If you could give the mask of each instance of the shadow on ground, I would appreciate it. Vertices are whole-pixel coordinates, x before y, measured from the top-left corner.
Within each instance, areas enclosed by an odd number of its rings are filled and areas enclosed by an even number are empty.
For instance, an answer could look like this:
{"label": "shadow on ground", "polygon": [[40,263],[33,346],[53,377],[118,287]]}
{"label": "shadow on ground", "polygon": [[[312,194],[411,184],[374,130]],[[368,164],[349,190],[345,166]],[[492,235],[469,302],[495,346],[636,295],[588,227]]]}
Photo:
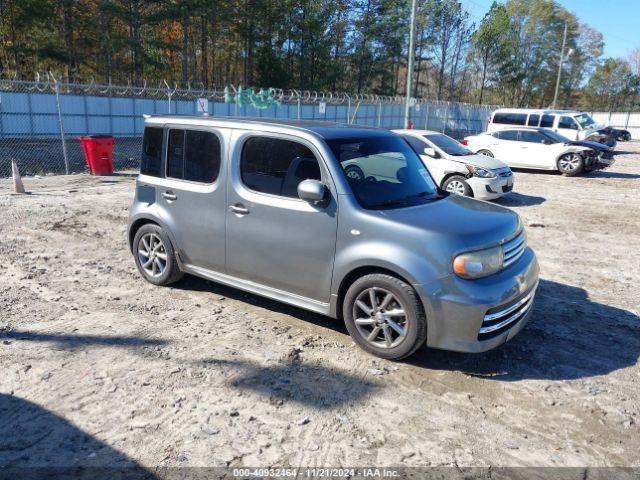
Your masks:
{"label": "shadow on ground", "polygon": [[62,348],[76,348],[86,346],[136,347],[157,346],[168,344],[168,342],[162,339],[158,339],[124,336],[81,335],[75,335],[55,333],[39,333],[16,330],[0,331],[0,340],[9,341],[51,342]]}
{"label": "shadow on ground", "polygon": [[138,480],[156,479],[154,475],[123,454],[78,428],[63,418],[40,406],[12,395],[0,394],[0,478],[18,478],[41,479],[62,478],[105,479],[124,478]]}
{"label": "shadow on ground", "polygon": [[605,170],[597,170],[582,175],[593,178],[602,178],[625,179],[640,179],[640,174],[632,174],[616,172],[613,172]]}
{"label": "shadow on ground", "polygon": [[[405,361],[416,366],[430,369],[459,371],[472,375],[510,381],[525,379],[575,379],[604,375],[617,370],[635,365],[640,357],[640,318],[629,311],[592,301],[584,289],[541,279],[533,313],[527,326],[511,341],[492,351],[476,354],[457,353],[424,348]],[[333,331],[347,334],[343,323],[331,318],[193,277],[186,276],[176,287],[191,290],[207,291],[278,313],[282,313]]]}
{"label": "shadow on ground", "polygon": [[294,349],[291,353],[291,357],[281,364],[264,366],[240,360],[230,360],[207,359],[202,362],[209,366],[235,369],[237,373],[230,382],[230,387],[241,390],[249,390],[261,394],[273,404],[278,404],[280,400],[292,402],[320,409],[331,409],[350,404],[370,394],[381,387],[377,384],[363,379],[358,376],[327,368],[321,365],[306,364],[297,358],[298,351]]}
{"label": "shadow on ground", "polygon": [[465,354],[426,349],[421,351],[408,361],[414,365],[430,369],[459,371],[467,374],[496,380],[513,381],[528,379],[569,380],[609,374],[614,371],[636,365],[640,354],[640,337],[637,332],[640,327],[640,317],[628,311],[592,301],[584,289],[541,279],[533,314],[527,326],[511,341],[494,350],[479,354]]}
{"label": "shadow on ground", "polygon": [[257,295],[190,275],[186,275],[178,282],[170,287],[188,291],[194,291],[209,292],[213,294],[218,295],[237,301],[243,302],[262,309],[272,312],[291,316],[320,327],[346,334],[347,332],[343,322],[333,319],[329,317]]}
{"label": "shadow on ground", "polygon": [[518,193],[516,192],[512,192],[507,195],[494,200],[493,202],[506,207],[515,206],[530,206],[539,205],[545,202],[546,200],[544,197],[534,196]]}

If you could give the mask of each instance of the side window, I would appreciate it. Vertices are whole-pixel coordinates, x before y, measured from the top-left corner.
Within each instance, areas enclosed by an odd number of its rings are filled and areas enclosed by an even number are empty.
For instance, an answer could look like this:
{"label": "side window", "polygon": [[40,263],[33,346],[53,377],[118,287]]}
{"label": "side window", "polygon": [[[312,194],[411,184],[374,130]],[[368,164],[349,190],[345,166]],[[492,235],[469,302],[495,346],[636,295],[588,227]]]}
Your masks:
{"label": "side window", "polygon": [[541,143],[545,139],[542,135],[537,132],[533,131],[524,131],[524,130],[519,132],[520,134],[520,141],[532,143]]}
{"label": "side window", "polygon": [[166,173],[167,177],[203,183],[214,183],[219,173],[221,160],[221,147],[219,139],[213,132],[194,130],[170,129],[169,134]]}
{"label": "side window", "polygon": [[572,117],[562,116],[559,120],[558,128],[569,129],[577,130],[578,126],[576,122],[574,121]]}
{"label": "side window", "polygon": [[163,140],[163,128],[159,127],[146,127],[144,132],[143,141],[143,151],[141,161],[140,174],[149,175],[158,177],[161,176],[161,164]]}
{"label": "side window", "polygon": [[495,113],[493,119],[493,123],[515,125],[525,125],[526,123],[527,115],[522,113]]}
{"label": "side window", "polygon": [[530,114],[528,119],[527,124],[529,126],[533,126],[537,127],[540,120],[540,115],[536,114]]}
{"label": "side window", "polygon": [[495,136],[498,138],[502,140],[517,141],[518,139],[518,131],[516,130],[502,130],[504,131],[497,132]]}
{"label": "side window", "polygon": [[307,179],[321,180],[321,174],[318,162],[311,150],[298,142],[282,139],[266,137],[250,137],[243,145],[240,162],[240,170],[242,182],[249,188],[257,192],[293,198],[298,198],[297,189],[299,183]]}
{"label": "side window", "polygon": [[552,115],[542,115],[540,125],[540,127],[547,128],[553,128],[555,117]]}

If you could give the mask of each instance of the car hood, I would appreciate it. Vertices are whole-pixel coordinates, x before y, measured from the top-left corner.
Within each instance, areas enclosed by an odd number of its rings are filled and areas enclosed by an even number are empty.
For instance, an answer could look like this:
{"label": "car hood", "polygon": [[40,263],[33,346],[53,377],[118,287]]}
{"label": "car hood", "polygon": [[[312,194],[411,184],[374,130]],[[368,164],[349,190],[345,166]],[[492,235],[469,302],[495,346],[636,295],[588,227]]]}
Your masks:
{"label": "car hood", "polygon": [[490,203],[456,195],[447,195],[443,198],[419,206],[379,211],[380,215],[393,222],[401,224],[406,227],[413,228],[420,230],[433,240],[446,244],[447,250],[471,250],[495,245],[512,236],[521,228],[520,218],[516,213],[506,208]]}
{"label": "car hood", "polygon": [[573,141],[566,144],[571,145],[582,146],[587,147],[596,150],[603,150],[607,151],[610,150],[610,147],[601,143],[590,141]]}
{"label": "car hood", "polygon": [[447,159],[465,164],[470,164],[474,166],[479,167],[490,170],[502,169],[508,167],[503,162],[495,158],[484,155],[473,154],[475,155],[459,156],[455,156],[447,155]]}

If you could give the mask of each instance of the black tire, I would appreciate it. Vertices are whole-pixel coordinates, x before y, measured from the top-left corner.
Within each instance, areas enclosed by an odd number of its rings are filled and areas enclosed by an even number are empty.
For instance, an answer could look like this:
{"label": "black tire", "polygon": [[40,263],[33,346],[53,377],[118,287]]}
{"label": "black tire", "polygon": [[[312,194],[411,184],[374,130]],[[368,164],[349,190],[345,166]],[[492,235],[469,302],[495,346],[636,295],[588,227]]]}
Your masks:
{"label": "black tire", "polygon": [[352,178],[353,179],[362,181],[365,180],[365,175],[363,171],[359,166],[355,165],[350,165],[345,168],[345,173],[348,178]]}
{"label": "black tire", "polygon": [[[343,316],[346,327],[353,340],[364,350],[376,356],[391,360],[398,360],[409,356],[425,344],[427,336],[427,324],[424,309],[414,289],[407,283],[397,278],[387,274],[378,273],[366,275],[358,279],[349,287],[343,302]],[[390,292],[393,298],[387,305],[389,309],[380,311],[380,317],[375,317],[375,312],[369,315],[357,305],[356,301],[360,298],[370,298],[370,289],[375,289],[374,298],[377,294],[377,305],[381,307],[386,297]],[[404,330],[404,335],[399,335],[397,331],[388,325],[381,325],[374,322],[385,322],[391,319]],[[375,339],[381,337],[378,343],[385,343],[387,330],[396,337],[390,346],[377,345]],[[358,319],[371,321],[371,325],[357,325],[353,314],[359,315]],[[371,341],[364,337],[379,327],[378,336]],[[404,316],[384,316],[385,312],[399,312],[399,308],[404,312]],[[365,305],[371,306],[371,301]]]}
{"label": "black tire", "polygon": [[458,175],[452,175],[445,180],[442,185],[442,189],[451,193],[462,195],[469,197],[473,197],[473,192],[471,188],[467,182],[465,177]]}
{"label": "black tire", "polygon": [[583,171],[584,167],[584,159],[579,153],[572,152],[560,156],[557,162],[557,167],[559,172],[563,175],[569,177],[574,176],[578,174]]}
{"label": "black tire", "polygon": [[[174,248],[166,232],[158,225],[148,223],[139,228],[134,237],[132,248],[136,265],[142,276],[149,282],[155,285],[162,286],[171,284],[179,280],[183,275],[179,268]],[[164,262],[164,268],[158,275],[154,275],[145,268],[141,262],[146,259],[148,262],[151,257],[143,255],[139,252],[144,251],[149,252],[143,240],[149,241],[149,236],[155,236],[161,240],[162,246],[155,255],[165,254],[166,258]],[[158,258],[158,264],[163,264],[162,259]],[[154,257],[152,264],[156,263]],[[154,270],[157,267],[153,266]]]}
{"label": "black tire", "polygon": [[484,155],[489,157],[494,158],[494,156],[492,152],[488,150],[483,149],[476,152],[476,153],[480,155]]}

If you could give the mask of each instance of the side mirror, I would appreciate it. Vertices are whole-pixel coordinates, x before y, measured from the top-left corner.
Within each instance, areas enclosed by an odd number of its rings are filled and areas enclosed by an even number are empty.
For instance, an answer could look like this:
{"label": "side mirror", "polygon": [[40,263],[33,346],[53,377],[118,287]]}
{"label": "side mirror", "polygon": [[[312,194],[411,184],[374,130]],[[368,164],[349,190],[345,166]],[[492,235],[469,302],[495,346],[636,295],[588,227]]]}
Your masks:
{"label": "side mirror", "polygon": [[297,189],[298,194],[299,198],[310,203],[316,203],[320,202],[324,200],[326,195],[326,186],[320,181],[311,179],[307,179],[299,183]]}
{"label": "side mirror", "polygon": [[424,154],[434,158],[438,155],[433,147],[425,147],[423,152]]}
{"label": "side mirror", "polygon": [[551,141],[547,139],[543,139],[541,142],[542,144],[549,145],[551,144]]}

